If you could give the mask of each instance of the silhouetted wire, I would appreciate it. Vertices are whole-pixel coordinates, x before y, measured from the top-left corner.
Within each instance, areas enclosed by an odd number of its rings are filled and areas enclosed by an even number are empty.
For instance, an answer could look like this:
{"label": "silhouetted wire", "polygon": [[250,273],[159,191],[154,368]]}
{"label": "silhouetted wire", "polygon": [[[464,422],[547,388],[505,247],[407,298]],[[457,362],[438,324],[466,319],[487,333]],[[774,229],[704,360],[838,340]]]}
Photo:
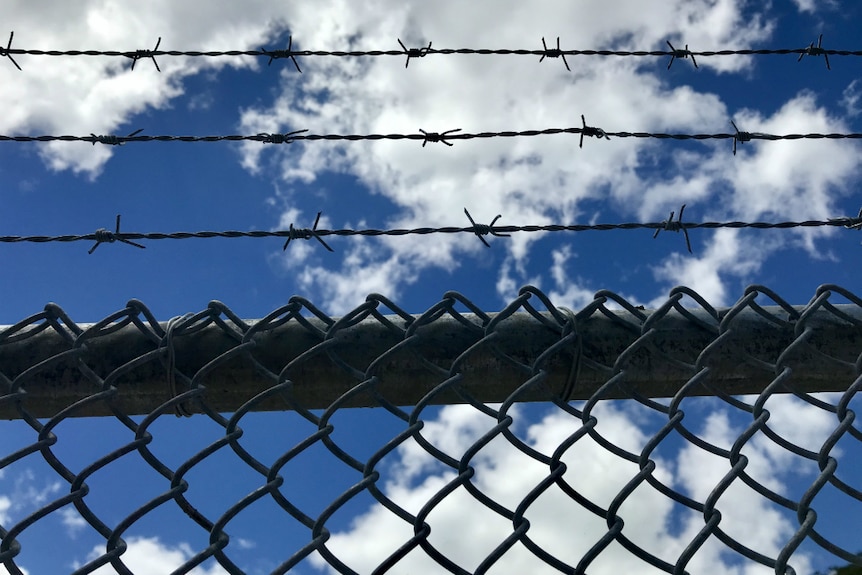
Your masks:
{"label": "silhouetted wire", "polygon": [[[321,238],[328,236],[394,236],[448,234],[476,234],[484,244],[490,247],[483,236],[488,235],[503,237],[520,232],[571,232],[633,230],[647,229],[656,231],[654,238],[661,231],[685,232],[687,248],[691,251],[688,231],[695,229],[782,229],[828,227],[841,227],[853,230],[862,229],[862,209],[857,217],[841,217],[824,220],[769,222],[724,221],[692,222],[680,222],[684,204],[679,217],[674,221],[674,211],[665,221],[641,223],[637,222],[586,224],[506,225],[491,225],[479,224],[467,213],[472,225],[461,227],[456,226],[382,229],[322,229],[318,228],[320,213],[313,228],[296,228],[292,224],[288,230],[267,231],[263,230],[240,231],[156,232],[143,233],[119,231],[120,216],[117,216],[115,232],[102,228],[93,233],[74,235],[56,235],[0,236],[0,243],[40,243],[88,241],[96,242],[91,249],[90,254],[102,243],[122,242],[143,248],[133,240],[167,240],[229,238],[286,238],[285,249],[292,240],[314,238],[330,251],[333,251]],[[496,216],[494,223],[501,217]]]}
{"label": "silhouetted wire", "polygon": [[116,146],[131,142],[196,142],[249,141],[278,144],[282,143],[326,141],[358,141],[403,140],[421,141],[424,146],[429,143],[442,143],[451,147],[454,140],[530,137],[564,134],[572,134],[600,139],[627,138],[670,140],[733,140],[735,152],[736,143],[757,140],[771,141],[788,140],[853,140],[862,139],[862,133],[807,133],[773,134],[738,131],[734,133],[682,133],[609,131],[585,125],[585,127],[554,128],[514,131],[461,132],[459,128],[442,132],[428,132],[420,129],[419,133],[359,134],[307,134],[308,130],[299,130],[285,134],[211,135],[196,136],[192,135],[139,135],[140,129],[126,136],[108,135],[60,135],[18,136],[0,135],[0,142],[52,142],[56,141],[98,143]]}
{"label": "silhouetted wire", "polygon": [[690,59],[697,68],[696,57],[787,55],[798,55],[800,60],[805,56],[824,56],[829,70],[829,56],[862,56],[862,50],[843,50],[822,48],[822,34],[817,42],[801,48],[751,49],[689,50],[687,43],[684,49],[677,49],[668,41],[669,50],[562,49],[558,36],[555,47],[549,48],[542,37],[542,48],[432,48],[432,43],[418,48],[409,48],[398,38],[400,49],[350,50],[293,50],[293,36],[291,36],[287,49],[233,50],[159,50],[162,38],[158,38],[154,49],[120,50],[86,50],[26,49],[11,46],[15,32],[11,32],[6,47],[0,46],[0,57],[8,57],[17,69],[22,69],[12,56],[19,55],[65,57],[119,57],[132,59],[132,69],[139,59],[151,59],[157,70],[161,72],[155,57],[268,57],[270,65],[275,59],[291,59],[298,72],[300,70],[296,57],[406,57],[405,68],[411,59],[433,55],[459,55],[540,56],[540,61],[546,58],[562,58],[567,70],[569,66],[565,56],[641,57],[670,58],[669,68],[675,59]]}

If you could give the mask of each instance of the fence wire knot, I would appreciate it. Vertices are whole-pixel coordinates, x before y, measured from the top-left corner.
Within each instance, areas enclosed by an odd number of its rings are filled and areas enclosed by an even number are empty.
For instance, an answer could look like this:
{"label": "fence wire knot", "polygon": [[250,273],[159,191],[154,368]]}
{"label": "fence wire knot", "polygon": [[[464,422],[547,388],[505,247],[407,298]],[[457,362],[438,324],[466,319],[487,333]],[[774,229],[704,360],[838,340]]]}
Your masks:
{"label": "fence wire knot", "polygon": [[289,58],[294,64],[298,72],[301,73],[301,70],[295,57],[295,54],[292,50],[292,34],[289,38],[288,48],[284,50],[277,50],[269,51],[262,48],[261,51],[265,55],[269,56],[268,67],[276,59]]}
{"label": "fence wire knot", "polygon": [[675,59],[688,59],[690,56],[695,68],[698,68],[694,54],[689,49],[687,43],[684,49],[676,49],[669,41],[665,41],[671,50],[671,59],[666,69],[670,69]]}
{"label": "fence wire knot", "polygon": [[749,132],[744,132],[740,131],[733,120],[731,120],[731,124],[732,124],[735,130],[733,141],[733,155],[735,156],[737,152],[737,144],[741,144],[752,140],[752,134]]}
{"label": "fence wire knot", "polygon": [[13,30],[10,34],[9,40],[5,48],[0,47],[0,57],[7,57],[20,72],[22,69],[14,59],[10,53],[12,40],[13,40],[14,32]]}
{"label": "fence wire knot", "polygon": [[274,144],[282,144],[286,143],[288,144],[292,143],[297,139],[293,137],[308,131],[308,129],[304,129],[302,130],[298,130],[283,134],[276,133],[272,134],[268,133],[259,133],[258,135],[261,139],[262,143],[267,144],[267,143]]}
{"label": "fence wire knot", "polygon": [[683,232],[685,239],[687,248],[689,253],[693,253],[687,228],[682,221],[683,214],[686,206],[684,203],[680,209],[678,217],[676,221],[673,220],[675,212],[671,211],[669,218],[661,223],[663,227],[656,229],[653,238],[655,240],[661,231]]}
{"label": "fence wire knot", "polygon": [[158,49],[161,41],[161,37],[159,37],[153,50],[142,49],[136,50],[133,54],[129,54],[126,56],[132,59],[131,70],[134,70],[137,60],[144,58],[151,58],[158,72],[161,72],[160,68],[155,58],[155,53]]}
{"label": "fence wire knot", "polygon": [[142,131],[144,129],[138,129],[125,137],[121,137],[116,135],[96,135],[91,132],[92,142],[93,146],[98,143],[109,145],[120,146],[124,144],[127,138],[133,137]]}
{"label": "fence wire knot", "polygon": [[318,212],[312,228],[295,228],[293,223],[290,224],[288,237],[283,246],[283,250],[286,250],[290,242],[295,239],[303,239],[307,240],[313,237],[319,242],[330,252],[335,252],[317,233],[317,229],[322,212]]}
{"label": "fence wire knot", "polygon": [[431,142],[434,143],[441,142],[446,145],[451,147],[454,145],[446,140],[447,136],[456,132],[458,132],[462,129],[453,129],[445,131],[441,133],[435,132],[427,132],[420,128],[419,130],[424,136],[422,147],[425,147],[427,143]]}
{"label": "fence wire knot", "polygon": [[427,47],[417,48],[412,48],[408,49],[402,42],[399,37],[397,40],[403,51],[406,55],[405,68],[409,67],[409,62],[411,58],[422,58],[426,56],[431,50],[432,43],[430,40]]}
{"label": "fence wire knot", "polygon": [[610,140],[609,136],[605,132],[603,129],[598,128],[586,125],[585,119],[584,115],[581,115],[582,121],[582,130],[581,130],[579,147],[582,148],[584,139],[585,136],[590,137],[595,137],[599,139],[605,139]]}
{"label": "fence wire knot", "polygon": [[556,42],[556,48],[549,49],[546,44],[544,36],[542,40],[544,50],[543,54],[540,59],[541,63],[546,57],[551,58],[562,58],[563,61],[567,70],[571,71],[566,59],[565,55],[562,51],[560,47],[560,39],[561,38],[557,37]]}
{"label": "fence wire knot", "polygon": [[805,55],[814,56],[824,56],[827,68],[827,70],[831,70],[827,51],[822,48],[822,42],[823,34],[820,34],[816,47],[813,42],[800,54],[797,61],[801,61]]}
{"label": "fence wire knot", "polygon": [[88,252],[88,254],[92,254],[102,243],[113,243],[117,241],[124,243],[143,249],[146,247],[142,245],[127,239],[120,233],[120,224],[121,216],[119,213],[116,217],[116,225],[114,233],[104,228],[101,228],[95,231],[93,235],[96,242]]}
{"label": "fence wire knot", "polygon": [[[165,334],[160,343],[159,347],[166,347],[167,358],[165,365],[167,376],[168,389],[171,399],[178,396],[175,373],[176,365],[176,351],[173,342],[174,333],[179,324],[184,324],[196,314],[188,313],[182,316],[177,316],[170,319],[167,323]],[[190,417],[194,414],[185,406],[185,402],[180,402],[175,407],[175,415],[178,417]]]}
{"label": "fence wire knot", "polygon": [[503,234],[496,232],[493,228],[494,225],[501,217],[500,213],[493,219],[490,225],[480,224],[476,223],[466,208],[463,209],[471,224],[473,233],[480,239],[485,246],[489,248],[491,247],[483,236],[489,234],[496,237],[511,237],[510,234]]}

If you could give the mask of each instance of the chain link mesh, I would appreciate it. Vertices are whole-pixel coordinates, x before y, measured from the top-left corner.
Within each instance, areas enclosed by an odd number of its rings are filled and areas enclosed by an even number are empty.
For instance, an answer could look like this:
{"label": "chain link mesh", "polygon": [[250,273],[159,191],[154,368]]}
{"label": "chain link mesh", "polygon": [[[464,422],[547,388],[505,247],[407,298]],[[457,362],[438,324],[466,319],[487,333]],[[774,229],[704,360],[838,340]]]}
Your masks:
{"label": "chain link mesh", "polygon": [[[123,557],[135,532],[181,525],[186,539],[201,538],[176,573],[216,563],[229,573],[250,572],[236,557],[248,522],[269,522],[280,543],[267,573],[327,567],[337,573],[392,572],[525,572],[601,572],[610,564],[642,572],[697,573],[698,556],[715,552],[744,566],[761,565],[778,573],[791,573],[802,549],[813,549],[858,565],[862,557],[842,532],[817,517],[827,490],[852,507],[862,502],[858,469],[839,473],[839,461],[862,441],[852,404],[862,383],[862,299],[838,286],[822,286],[807,305],[794,307],[766,288],[752,285],[730,309],[715,309],[694,291],[677,287],[657,310],[645,310],[606,290],[579,312],[555,307],[543,292],[528,286],[499,313],[488,313],[453,291],[420,315],[412,315],[378,294],[337,320],[298,296],[260,320],[242,320],[223,303],[162,323],[138,300],[93,325],[78,325],[57,305],[0,330],[0,414],[18,431],[6,433],[0,471],[38,463],[54,486],[28,513],[13,519],[0,508],[0,565],[18,575],[32,550],[44,547],[43,527],[53,513],[100,536],[103,551],[74,567],[77,574],[104,567],[132,574]],[[768,550],[734,529],[729,518],[740,504],[730,496],[741,490],[794,523]],[[667,452],[684,445],[719,462],[718,480],[700,492],[670,478]],[[791,397],[799,413],[821,413],[829,423],[817,446],[781,431],[773,401]],[[362,529],[361,514],[385,518],[389,542],[369,527],[367,545],[376,552],[372,568],[344,543],[346,529]],[[770,478],[750,453],[764,444],[800,469],[790,490]],[[441,404],[481,416],[466,442],[439,436]],[[697,401],[708,401],[741,419],[740,431],[720,441],[704,427]],[[523,424],[527,406],[539,406],[568,429],[551,444],[536,439],[537,427]],[[670,528],[675,544],[642,537],[653,504],[674,509]],[[412,500],[399,490],[398,470],[428,488],[431,475],[405,471],[411,461],[439,480],[422,500]],[[589,544],[554,544],[542,523],[549,517]],[[135,469],[141,484],[111,485],[112,468]],[[454,503],[460,532],[434,529]],[[509,470],[487,459],[502,448],[519,463]],[[590,494],[583,477],[600,477],[612,492]],[[506,475],[529,467],[538,470],[529,486]],[[501,537],[487,549],[481,545],[493,523]],[[219,492],[218,505],[203,497],[207,490]],[[797,432],[814,419],[793,420]],[[282,419],[255,420],[264,411]],[[709,472],[679,467],[676,474]],[[621,417],[629,423],[603,429]]]}

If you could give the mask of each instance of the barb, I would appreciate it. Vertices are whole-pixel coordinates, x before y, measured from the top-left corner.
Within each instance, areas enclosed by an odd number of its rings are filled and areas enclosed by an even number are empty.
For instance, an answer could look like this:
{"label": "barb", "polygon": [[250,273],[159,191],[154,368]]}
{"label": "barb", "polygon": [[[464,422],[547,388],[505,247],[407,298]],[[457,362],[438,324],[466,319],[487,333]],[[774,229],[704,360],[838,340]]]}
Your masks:
{"label": "barb", "polygon": [[[450,135],[460,131],[462,129],[453,129],[445,131],[441,133],[435,132],[427,132],[420,128],[419,130],[423,135],[423,140],[422,147],[425,147],[427,143],[432,142],[432,143],[441,142],[450,147],[454,145],[447,140],[450,136]],[[462,137],[465,135],[459,135]]]}
{"label": "barb", "polygon": [[126,234],[121,234],[120,227],[121,216],[119,213],[116,217],[116,222],[115,231],[112,232],[104,228],[100,228],[92,235],[85,239],[95,239],[96,242],[88,252],[88,254],[92,254],[102,243],[112,243],[116,241],[128,244],[141,249],[145,249],[145,246],[142,245],[129,240],[126,236]]}
{"label": "barb", "polygon": [[11,46],[14,34],[14,31],[11,31],[9,39],[6,48],[0,47],[0,57],[7,57],[19,71],[22,71],[21,67],[20,67],[11,54]]}
{"label": "barb", "polygon": [[124,137],[113,135],[96,135],[92,133],[90,138],[81,138],[82,140],[89,141],[94,145],[98,143],[109,145],[120,146],[130,139],[134,137],[143,130],[139,129]]}
{"label": "barb", "polygon": [[735,129],[735,133],[733,141],[733,147],[732,151],[734,156],[736,155],[737,151],[737,143],[741,144],[752,140],[752,134],[747,132],[741,132],[738,128],[733,120],[729,123],[731,123]]}
{"label": "barb", "polygon": [[138,50],[133,54],[127,56],[132,59],[131,70],[134,70],[136,63],[139,59],[146,58],[151,58],[158,72],[161,72],[160,68],[155,58],[155,54],[158,50],[161,41],[161,37],[159,37],[155,46],[154,50]]}
{"label": "barb", "polygon": [[542,42],[544,49],[544,51],[539,61],[542,62],[546,57],[551,58],[562,58],[563,61],[567,70],[571,71],[569,66],[565,57],[565,53],[560,49],[560,37],[558,36],[556,40],[556,49],[548,49],[543,36],[542,38]]}
{"label": "barb", "polygon": [[317,228],[322,212],[318,212],[314,223],[312,229],[304,228],[294,228],[293,222],[290,225],[287,238],[283,246],[283,251],[286,250],[290,242],[295,239],[310,239],[313,237],[325,247],[330,252],[335,252],[320,236]]}
{"label": "barb", "polygon": [[426,56],[431,50],[432,42],[429,42],[427,47],[407,49],[400,39],[397,39],[399,44],[402,48],[404,54],[406,54],[405,68],[409,67],[409,61],[413,58],[422,58]]}
{"label": "barb", "polygon": [[279,134],[259,133],[258,135],[261,139],[260,141],[265,144],[269,143],[274,144],[281,144],[285,143],[289,144],[295,141],[297,135],[308,132],[307,128],[283,134]]}
{"label": "barb", "polygon": [[119,217],[116,232],[101,230],[95,234],[46,236],[42,235],[18,236],[0,236],[0,243],[43,243],[85,241],[110,242],[112,237],[118,241],[139,240],[168,240],[227,238],[286,238],[284,249],[294,239],[309,239],[314,237],[330,251],[334,251],[322,239],[328,236],[346,237],[357,236],[371,237],[465,233],[479,236],[483,241],[486,234],[498,237],[509,237],[514,233],[607,231],[626,230],[683,231],[686,238],[687,246],[691,252],[688,230],[697,229],[757,229],[761,230],[827,227],[837,227],[853,230],[862,230],[862,211],[858,217],[839,217],[823,220],[788,221],[780,222],[748,222],[742,221],[682,222],[684,204],[675,222],[673,211],[669,219],[658,222],[638,222],[583,224],[508,225],[504,226],[494,225],[500,217],[495,218],[490,226],[476,223],[465,208],[465,213],[472,224],[467,227],[438,227],[379,229],[375,228],[357,229],[318,229],[320,212],[312,229],[291,227],[287,230],[271,231],[256,230],[238,231],[160,232],[140,233],[126,232],[119,234]]}
{"label": "barb", "polygon": [[286,50],[282,50],[268,51],[262,48],[263,55],[269,56],[268,67],[274,59],[289,58],[294,64],[296,69],[300,74],[302,72],[295,57],[296,52],[292,51],[292,34],[289,37],[289,43]]}
{"label": "barb", "polygon": [[594,127],[587,126],[586,124],[584,115],[581,115],[582,121],[582,130],[580,136],[579,148],[583,148],[583,142],[585,136],[590,137],[595,137],[599,139],[603,139],[610,140],[607,134],[602,129]]}
{"label": "barb", "polygon": [[[724,133],[681,133],[608,131],[584,125],[580,127],[550,128],[516,131],[461,132],[460,128],[439,133],[420,130],[421,134],[412,133],[366,134],[309,134],[307,130],[301,130],[285,135],[285,143],[301,140],[306,141],[353,141],[408,140],[422,141],[423,147],[428,143],[442,142],[448,146],[452,146],[451,141],[460,140],[531,137],[568,134],[583,135],[608,139],[616,138],[652,139],[686,141],[691,140],[764,140],[768,141],[809,139],[854,140],[862,139],[862,133],[807,133],[775,134],[742,132]],[[133,141],[138,142],[182,142],[187,143],[237,141],[256,141],[264,143],[277,143],[278,135],[263,133],[240,135],[138,135],[139,130],[125,137],[92,135],[86,136],[62,135],[20,136],[0,135],[0,142],[24,142],[79,141],[91,143],[95,142],[111,144]]]}
{"label": "barb", "polygon": [[695,68],[698,68],[694,53],[690,51],[687,44],[686,44],[684,49],[681,50],[675,49],[673,45],[668,41],[666,41],[671,50],[671,58],[666,69],[670,69],[675,59],[688,59],[690,56]]}
{"label": "barb", "polygon": [[493,219],[490,225],[478,224],[476,223],[466,208],[463,209],[472,226],[473,232],[482,242],[486,247],[490,248],[490,246],[483,236],[489,234],[498,237],[510,237],[510,234],[502,234],[495,232],[494,225],[501,217],[500,213]]}
{"label": "barb", "polygon": [[692,250],[689,236],[686,224],[682,222],[683,213],[686,205],[682,204],[679,213],[678,219],[673,222],[674,215],[674,211],[671,211],[668,219],[663,222],[664,227],[656,229],[652,239],[656,239],[661,231],[672,231],[677,233],[681,230],[684,235],[687,248],[689,253],[693,253]]}
{"label": "barb", "polygon": [[847,229],[862,230],[862,207],[860,210],[856,218],[854,218],[848,223],[843,226]]}
{"label": "barb", "polygon": [[822,44],[823,34],[820,34],[816,47],[813,42],[799,55],[797,62],[800,62],[804,56],[824,56],[826,64],[827,70],[831,70],[830,62],[828,56],[830,52],[822,48]]}

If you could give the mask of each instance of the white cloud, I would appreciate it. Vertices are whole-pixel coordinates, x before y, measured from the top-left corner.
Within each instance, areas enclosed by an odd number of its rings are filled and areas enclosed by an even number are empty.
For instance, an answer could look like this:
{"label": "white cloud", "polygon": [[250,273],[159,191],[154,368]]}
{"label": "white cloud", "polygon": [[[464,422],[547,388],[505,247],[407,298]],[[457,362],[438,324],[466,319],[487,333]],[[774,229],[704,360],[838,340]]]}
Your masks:
{"label": "white cloud", "polygon": [[[471,571],[513,532],[512,522],[486,508],[463,487],[456,488],[427,514],[426,522],[432,527],[428,542],[462,568]],[[530,539],[556,557],[573,565],[608,531],[607,522],[577,503],[553,484],[525,509]],[[617,514],[625,520],[624,534],[638,546],[673,564],[704,525],[702,513],[679,514],[675,503],[644,483],[622,502]],[[477,491],[513,511],[549,473],[549,467],[523,454],[500,436],[483,447],[469,462],[475,472],[469,480]],[[775,557],[796,529],[793,520],[775,510],[767,500],[736,480],[718,502],[722,529],[749,547]],[[414,535],[413,527],[379,505],[356,518],[348,530],[333,534],[326,547],[357,572],[369,572]],[[607,509],[638,471],[638,466],[613,454],[586,434],[568,448],[561,460],[568,466],[563,479],[582,496]],[[381,490],[398,505],[416,516],[458,473],[439,462],[412,439],[397,449],[398,461],[382,469]],[[703,502],[731,467],[729,462],[688,443],[677,452],[663,452],[673,460],[656,459],[655,478],[665,485]],[[497,422],[468,406],[449,406],[441,410],[438,418],[427,422],[421,433],[427,442],[457,460]],[[523,429],[519,408],[508,413],[515,419],[511,430],[530,447],[550,457],[583,424],[568,415],[556,411]],[[649,438],[628,412],[602,403],[592,412],[597,418],[596,432],[609,442],[633,453],[641,453]],[[741,574],[772,573],[768,568],[746,563],[712,537],[686,567],[691,573]],[[757,437],[746,449],[751,469],[766,486],[782,493],[781,479],[795,462],[774,455]],[[659,572],[614,544],[589,566],[590,573]],[[500,573],[557,573],[518,543],[508,550],[493,571]],[[695,432],[711,443],[728,448],[741,430],[732,428],[725,413],[716,412]],[[403,572],[436,572],[441,569],[419,548],[398,563]],[[791,561],[800,573],[810,572],[810,558],[800,554]],[[312,563],[326,569],[324,560],[316,555]]]}
{"label": "white cloud", "polygon": [[[708,242],[708,246],[704,254],[692,256],[672,252],[663,263],[653,267],[656,279],[666,283],[668,288],[678,285],[684,285],[696,291],[713,306],[720,306],[729,304],[727,277],[731,276],[741,280],[758,271],[766,255],[763,244],[743,240],[738,230],[722,229],[716,231]],[[650,307],[657,307],[667,300],[663,295],[655,298]]]}
{"label": "white cloud", "polygon": [[[858,145],[831,140],[779,141],[759,142],[755,140],[739,145],[736,157],[727,153],[726,149],[716,149],[710,158],[682,158],[677,164],[683,172],[681,178],[694,177],[679,187],[700,198],[710,194],[718,202],[711,202],[706,219],[735,219],[750,221],[768,219],[801,220],[839,217],[837,202],[852,191],[851,181],[858,173]],[[711,232],[690,231],[693,239],[707,233],[706,252],[692,257],[673,253],[662,263],[653,268],[657,278],[675,284],[687,285],[700,293],[713,305],[727,304],[727,277],[742,279],[756,272],[771,254],[794,243],[802,247],[813,257],[823,257],[815,240],[834,234],[832,228],[808,228],[789,232],[796,240],[790,241],[727,229]],[[791,99],[769,117],[753,110],[743,110],[734,115],[739,130],[753,133],[792,134],[846,132],[847,125],[818,105],[812,92],[802,92]],[[643,206],[656,206],[681,199],[671,188],[661,183],[648,189]],[[687,220],[697,207],[688,206]]]}
{"label": "white cloud", "polygon": [[[1,564],[0,565],[0,575],[9,575],[9,571]],[[29,570],[28,570],[20,565],[18,565],[18,567],[23,574],[24,575],[29,575]]]}
{"label": "white cloud", "polygon": [[[158,537],[132,537],[127,540],[127,550],[121,555],[120,560],[136,575],[161,575],[172,572],[194,556],[194,552],[188,544],[180,543],[174,546],[161,542]],[[209,562],[207,568],[197,567],[188,573],[194,575],[219,575],[228,572],[216,563]],[[103,555],[105,551],[103,546],[96,546],[87,556],[86,562],[94,560]],[[115,568],[108,564],[92,572],[96,574],[105,574],[116,573]],[[80,568],[83,564],[75,563],[74,568]]]}
{"label": "white cloud", "polygon": [[69,537],[74,539],[80,531],[82,529],[88,525],[86,521],[79,513],[75,507],[68,506],[61,509],[60,513],[62,522],[67,529],[67,533]]}
{"label": "white cloud", "polygon": [[800,12],[814,12],[816,7],[816,0],[793,0],[797,7]]}
{"label": "white cloud", "polygon": [[4,496],[0,496],[0,524],[7,525],[9,524],[11,518],[9,512],[12,506],[12,501],[8,496],[2,495]]}
{"label": "white cloud", "polygon": [[[285,68],[281,90],[272,105],[247,108],[240,126],[247,132],[283,132],[299,129],[345,133],[441,131],[454,128],[473,131],[580,125],[583,113],[589,124],[609,130],[724,130],[729,116],[719,97],[684,86],[669,86],[663,64],[645,60],[570,57],[571,73],[558,61],[538,62],[536,58],[431,57],[413,62],[406,70],[398,59],[313,60],[313,72],[301,76]],[[614,206],[631,213],[644,189],[638,172],[655,159],[657,145],[642,140],[588,141],[578,150],[574,136],[454,142],[455,146],[398,142],[293,144],[276,149],[244,145],[243,163],[251,172],[277,161],[283,179],[309,182],[327,170],[351,172],[374,193],[382,194],[400,210],[384,224],[393,227],[445,226],[460,222],[464,206],[481,222],[500,212],[503,223],[569,223],[579,217],[582,199],[612,196]],[[336,45],[354,50],[390,46],[399,38],[411,47],[432,40],[435,46],[524,46],[557,36],[548,26],[547,13],[566,23],[566,34],[580,45],[626,47],[663,47],[666,39],[698,38],[698,49],[757,42],[769,36],[772,26],[734,1],[633,3],[621,0],[592,8],[551,1],[528,5],[513,1],[497,3],[493,12],[454,2],[425,6],[383,1],[361,6],[336,1],[316,5],[314,11],[299,9],[290,18],[301,47]],[[326,306],[340,310],[351,308],[371,288],[396,294],[427,268],[452,269],[484,247],[454,238],[415,241],[399,238],[350,249],[341,267],[316,262],[305,270],[303,288],[324,294]],[[504,243],[517,271],[540,234],[518,234]],[[724,72],[748,69],[749,59],[715,58],[698,63]],[[321,26],[321,9],[330,15]]]}
{"label": "white cloud", "polygon": [[22,471],[15,477],[12,489],[8,495],[0,493],[0,524],[7,526],[22,514],[45,505],[51,497],[60,491],[62,484],[58,481],[46,481],[40,489],[36,484],[38,479],[36,475],[31,469],[27,468]]}
{"label": "white cloud", "polygon": [[[158,73],[151,61],[139,60],[131,71],[131,60],[105,57],[53,58],[30,56],[15,56],[22,72],[7,62],[0,66],[0,105],[6,112],[0,118],[0,134],[102,134],[127,133],[144,126],[128,126],[134,116],[148,109],[162,109],[183,92],[182,79],[205,69],[218,69],[225,66],[250,67],[257,65],[252,59],[228,58],[162,58],[158,62],[162,72]],[[192,2],[180,4],[162,0],[149,4],[147,10],[128,9],[113,1],[88,0],[73,5],[58,1],[41,3],[37,11],[28,2],[14,2],[4,7],[4,26],[16,31],[12,47],[51,49],[133,50],[154,47],[158,37],[163,38],[159,49],[258,49],[276,28],[283,29],[285,21],[276,17],[261,18],[261,14],[271,12],[262,1],[246,2],[241,5],[227,1],[208,2],[205,6]],[[110,146],[55,142],[39,146],[39,152],[53,170],[71,170],[95,177],[113,153]]]}
{"label": "white cloud", "polygon": [[845,89],[842,94],[841,104],[844,108],[848,116],[855,117],[862,113],[862,83],[857,79],[851,82]]}

